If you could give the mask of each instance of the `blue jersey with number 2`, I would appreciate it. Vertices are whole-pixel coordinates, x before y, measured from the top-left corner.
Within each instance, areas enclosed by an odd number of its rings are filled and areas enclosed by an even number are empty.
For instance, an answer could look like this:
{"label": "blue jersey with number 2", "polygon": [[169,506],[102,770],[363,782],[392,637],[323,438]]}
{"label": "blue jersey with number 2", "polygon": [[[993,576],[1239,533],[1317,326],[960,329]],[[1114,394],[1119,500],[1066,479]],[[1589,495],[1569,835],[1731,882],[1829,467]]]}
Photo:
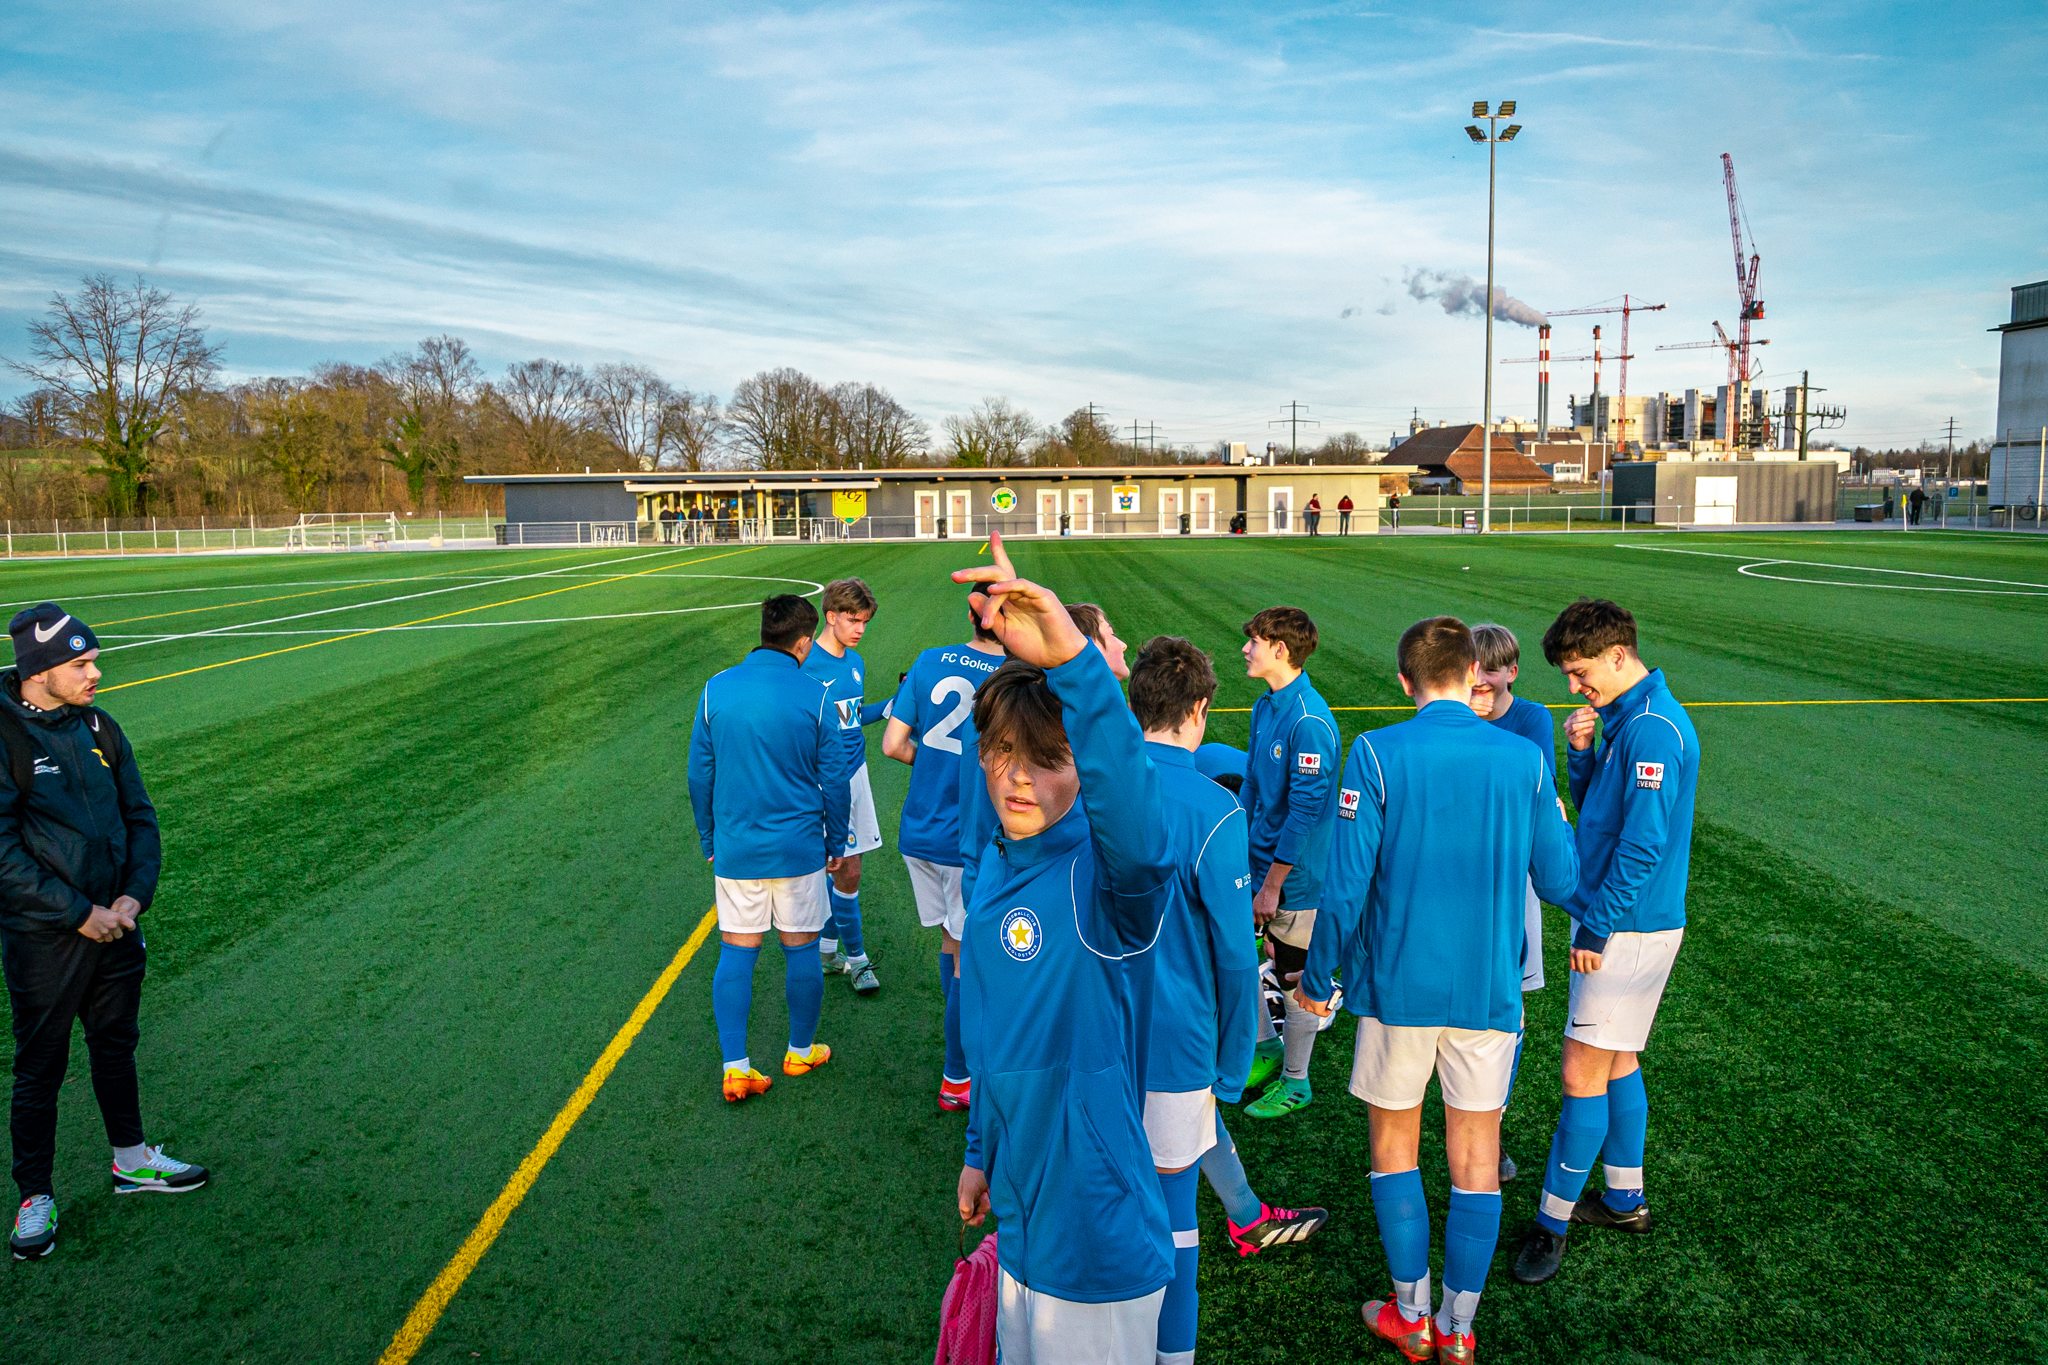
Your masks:
{"label": "blue jersey with number 2", "polygon": [[907,723],[918,746],[899,828],[898,846],[903,855],[947,866],[960,866],[959,780],[963,730],[967,730],[977,687],[1005,661],[1001,653],[986,653],[961,644],[928,648],[918,656],[899,688],[891,710],[892,718]]}

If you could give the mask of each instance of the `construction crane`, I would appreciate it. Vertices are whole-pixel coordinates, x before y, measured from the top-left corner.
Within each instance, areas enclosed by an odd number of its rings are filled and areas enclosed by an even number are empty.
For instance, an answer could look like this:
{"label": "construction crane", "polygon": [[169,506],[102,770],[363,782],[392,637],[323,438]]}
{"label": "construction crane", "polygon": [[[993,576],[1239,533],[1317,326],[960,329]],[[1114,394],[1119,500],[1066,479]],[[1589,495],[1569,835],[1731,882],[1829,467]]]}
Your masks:
{"label": "construction crane", "polygon": [[[1681,351],[1697,349],[1720,349],[1727,353],[1729,365],[1728,401],[1736,406],[1729,430],[1735,433],[1731,444],[1737,448],[1745,448],[1758,443],[1758,419],[1740,408],[1743,390],[1736,380],[1740,343],[1730,339],[1717,319],[1712,325],[1717,339],[1659,346],[1658,351]],[[1769,339],[1757,338],[1750,341],[1751,346],[1770,345]],[[1761,364],[1755,364],[1752,377],[1761,376]]]}
{"label": "construction crane", "polygon": [[[1631,314],[1636,311],[1660,311],[1668,306],[1663,304],[1649,305],[1638,302],[1625,292],[1619,304],[1546,312],[1547,317],[1609,314],[1619,312],[1623,319],[1620,351],[1618,355],[1618,400],[1620,432],[1617,442],[1618,451],[1626,451],[1628,418],[1626,405],[1627,389],[1627,361],[1633,357],[1629,350],[1629,326]],[[1597,428],[1598,367],[1596,362],[1594,422]]]}
{"label": "construction crane", "polygon": [[1752,368],[1751,347],[1751,321],[1765,318],[1764,304],[1757,294],[1760,259],[1747,223],[1731,156],[1723,152],[1724,185],[1728,206],[1737,287],[1740,304],[1738,339],[1731,353],[1730,384],[1747,383],[1757,377]]}

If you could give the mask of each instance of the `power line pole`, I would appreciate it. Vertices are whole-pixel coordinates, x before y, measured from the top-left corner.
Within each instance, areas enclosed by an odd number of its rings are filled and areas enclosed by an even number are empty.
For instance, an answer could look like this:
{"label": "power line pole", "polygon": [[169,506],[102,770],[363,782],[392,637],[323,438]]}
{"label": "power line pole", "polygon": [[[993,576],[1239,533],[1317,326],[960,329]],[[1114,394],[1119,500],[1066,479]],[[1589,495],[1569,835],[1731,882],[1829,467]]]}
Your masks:
{"label": "power line pole", "polygon": [[1955,419],[1951,416],[1947,421],[1947,460],[1945,482],[1953,483],[1954,452],[1953,442],[1955,423]]}
{"label": "power line pole", "polygon": [[1269,425],[1290,425],[1290,462],[1298,455],[1298,431],[1300,426],[1305,424],[1313,427],[1321,425],[1318,421],[1303,418],[1299,415],[1305,406],[1297,402],[1291,402],[1283,407],[1290,413],[1288,417],[1271,421]]}

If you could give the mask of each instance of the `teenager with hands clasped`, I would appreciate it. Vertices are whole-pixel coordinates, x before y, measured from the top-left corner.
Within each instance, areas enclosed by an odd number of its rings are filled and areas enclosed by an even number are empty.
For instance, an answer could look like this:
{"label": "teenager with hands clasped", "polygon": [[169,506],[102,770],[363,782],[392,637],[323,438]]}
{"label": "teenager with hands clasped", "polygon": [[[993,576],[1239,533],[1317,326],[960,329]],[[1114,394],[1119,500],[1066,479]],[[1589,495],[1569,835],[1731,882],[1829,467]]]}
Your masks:
{"label": "teenager with hands clasped", "polygon": [[971,1224],[995,1215],[998,1235],[997,1341],[1006,1365],[1154,1364],[1161,1299],[1174,1274],[1174,1242],[1143,1122],[1152,949],[1175,891],[1175,855],[1162,810],[1160,779],[1108,663],[1049,589],[1017,576],[998,533],[990,536],[993,565],[953,573],[954,581],[984,585],[969,601],[1009,658],[977,691],[974,708],[980,765],[1001,828],[981,851],[960,948],[961,1031],[973,1080],[965,1163],[958,1184],[958,1212]]}

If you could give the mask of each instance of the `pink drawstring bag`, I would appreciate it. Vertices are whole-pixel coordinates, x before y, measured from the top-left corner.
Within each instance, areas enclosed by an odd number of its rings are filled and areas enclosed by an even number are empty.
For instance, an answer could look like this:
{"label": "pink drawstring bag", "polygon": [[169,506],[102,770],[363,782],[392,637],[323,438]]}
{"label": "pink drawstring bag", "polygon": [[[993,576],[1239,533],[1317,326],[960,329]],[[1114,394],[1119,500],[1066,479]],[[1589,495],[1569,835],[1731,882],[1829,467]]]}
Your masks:
{"label": "pink drawstring bag", "polygon": [[[956,1261],[955,1271],[942,1299],[940,1335],[934,1365],[994,1365],[996,1358],[996,1330],[998,1278],[997,1239],[993,1232],[983,1238],[972,1253]],[[963,1246],[966,1224],[962,1224]]]}

